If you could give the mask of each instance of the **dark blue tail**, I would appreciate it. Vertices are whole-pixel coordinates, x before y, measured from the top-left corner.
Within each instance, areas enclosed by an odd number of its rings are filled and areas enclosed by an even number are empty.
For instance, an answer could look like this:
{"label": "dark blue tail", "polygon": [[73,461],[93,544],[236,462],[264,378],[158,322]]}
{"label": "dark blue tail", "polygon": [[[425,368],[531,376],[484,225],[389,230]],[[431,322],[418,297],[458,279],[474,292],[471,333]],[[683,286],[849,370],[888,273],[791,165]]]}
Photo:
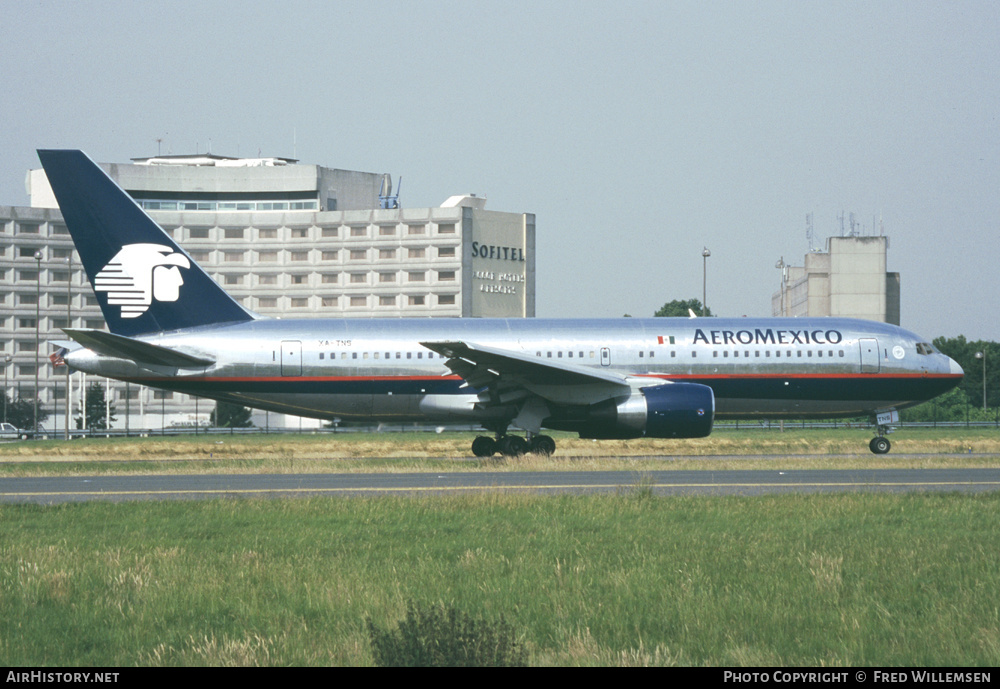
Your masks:
{"label": "dark blue tail", "polygon": [[39,150],[38,154],[111,333],[129,336],[215,324],[252,320],[254,316],[231,297],[194,262],[106,173],[80,150]]}

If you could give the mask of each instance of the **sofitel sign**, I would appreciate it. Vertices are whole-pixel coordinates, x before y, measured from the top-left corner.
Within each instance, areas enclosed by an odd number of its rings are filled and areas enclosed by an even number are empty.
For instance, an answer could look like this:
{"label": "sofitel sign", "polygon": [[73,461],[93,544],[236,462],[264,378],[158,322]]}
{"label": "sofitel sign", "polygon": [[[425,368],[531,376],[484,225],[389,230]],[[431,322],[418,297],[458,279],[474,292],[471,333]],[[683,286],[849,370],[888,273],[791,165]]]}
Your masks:
{"label": "sofitel sign", "polygon": [[524,250],[520,247],[515,247],[492,245],[486,245],[473,241],[472,244],[472,258],[482,258],[525,262]]}

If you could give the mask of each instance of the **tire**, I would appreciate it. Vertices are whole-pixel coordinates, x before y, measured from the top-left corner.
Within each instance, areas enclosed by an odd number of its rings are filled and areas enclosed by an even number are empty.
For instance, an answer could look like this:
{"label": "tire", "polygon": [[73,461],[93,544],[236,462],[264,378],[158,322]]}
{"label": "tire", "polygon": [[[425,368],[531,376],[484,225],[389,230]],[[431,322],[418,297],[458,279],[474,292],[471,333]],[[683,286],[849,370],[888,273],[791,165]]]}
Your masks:
{"label": "tire", "polygon": [[884,437],[875,437],[870,442],[870,450],[875,454],[886,454],[890,451],[891,445],[890,441]]}
{"label": "tire", "polygon": [[528,444],[526,440],[519,436],[508,435],[503,437],[498,443],[499,450],[502,455],[510,457],[515,457],[523,455],[528,451]]}
{"label": "tire", "polygon": [[475,456],[480,458],[489,457],[496,453],[497,449],[497,443],[493,439],[486,436],[479,436],[472,442],[472,451]]}
{"label": "tire", "polygon": [[533,453],[545,456],[550,456],[555,453],[556,446],[555,442],[550,436],[544,435],[538,435],[533,438],[530,447],[530,451]]}

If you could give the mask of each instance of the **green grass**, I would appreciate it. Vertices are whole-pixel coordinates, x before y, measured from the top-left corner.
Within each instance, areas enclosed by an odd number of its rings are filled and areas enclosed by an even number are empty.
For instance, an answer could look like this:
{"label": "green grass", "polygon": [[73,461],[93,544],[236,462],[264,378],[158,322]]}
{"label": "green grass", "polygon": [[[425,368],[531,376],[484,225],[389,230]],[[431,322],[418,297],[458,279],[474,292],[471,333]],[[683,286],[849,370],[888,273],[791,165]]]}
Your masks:
{"label": "green grass", "polygon": [[498,492],[465,497],[105,503],[0,506],[0,656],[7,665],[366,665],[372,662],[365,619],[388,629],[405,617],[407,602],[450,605],[478,619],[504,619],[515,629],[533,665],[681,664],[708,665],[997,665],[1000,661],[1000,541],[1000,492],[972,496],[947,494],[778,496],[746,498],[654,498],[640,485],[619,495],[545,497]]}

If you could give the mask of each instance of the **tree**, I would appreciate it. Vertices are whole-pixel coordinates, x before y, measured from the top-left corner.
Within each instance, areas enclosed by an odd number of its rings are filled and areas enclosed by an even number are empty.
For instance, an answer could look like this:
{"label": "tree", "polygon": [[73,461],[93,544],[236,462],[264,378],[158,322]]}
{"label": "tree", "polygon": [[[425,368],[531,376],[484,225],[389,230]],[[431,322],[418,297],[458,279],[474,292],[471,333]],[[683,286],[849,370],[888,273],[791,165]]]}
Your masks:
{"label": "tree", "polygon": [[938,337],[932,341],[936,349],[952,358],[963,368],[965,375],[960,387],[971,406],[983,409],[983,374],[984,364],[983,359],[975,357],[977,352],[983,352],[985,356],[986,382],[986,402],[988,407],[996,407],[1000,402],[1000,343],[989,341],[967,341],[963,334],[953,338]]}
{"label": "tree", "polygon": [[216,409],[212,411],[210,418],[211,425],[216,427],[239,428],[253,427],[251,419],[251,410],[246,407],[234,403],[223,401],[218,401]]}
{"label": "tree", "polygon": [[[85,401],[86,422],[88,430],[106,430],[110,428],[110,424],[117,420],[115,416],[116,410],[114,404],[106,405],[105,390],[102,384],[96,382],[89,385],[86,390]],[[77,430],[83,428],[83,418],[78,416],[75,420]]]}
{"label": "tree", "polygon": [[[700,300],[693,299],[687,300],[674,300],[665,304],[654,314],[654,317],[690,317],[689,310],[694,312],[698,317],[702,316],[702,304]],[[713,315],[710,308],[706,308],[704,316],[709,317]]]}
{"label": "tree", "polygon": [[[0,412],[5,416],[8,422],[21,429],[32,429],[34,425],[34,418],[35,400],[30,398],[20,398],[16,400],[11,400],[4,394],[0,400],[4,407]],[[38,423],[42,424],[49,416],[49,414],[39,403],[38,410]]]}

